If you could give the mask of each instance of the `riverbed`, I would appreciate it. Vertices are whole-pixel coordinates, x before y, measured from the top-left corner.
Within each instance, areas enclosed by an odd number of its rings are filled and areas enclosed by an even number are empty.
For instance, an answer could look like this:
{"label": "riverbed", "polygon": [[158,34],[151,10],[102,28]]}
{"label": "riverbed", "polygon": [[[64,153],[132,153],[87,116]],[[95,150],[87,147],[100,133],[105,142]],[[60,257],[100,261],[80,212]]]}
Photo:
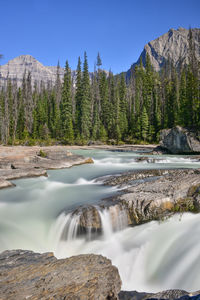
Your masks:
{"label": "riverbed", "polygon": [[137,157],[143,157],[139,152],[116,152],[100,150],[73,150],[74,153],[93,158],[94,164],[77,166],[67,169],[48,171],[48,178],[44,177],[12,181],[17,187],[0,191],[0,251],[11,249],[27,249],[39,252],[53,251],[58,258],[62,258],[83,253],[96,253],[101,254],[111,259],[113,264],[118,267],[123,284],[122,289],[154,292],[171,288],[178,288],[191,291],[199,289],[200,277],[199,273],[200,263],[200,244],[199,239],[200,229],[198,225],[200,221],[200,215],[186,214],[176,216],[160,223],[155,221],[135,227],[123,228],[118,231],[113,231],[106,211],[100,212],[103,226],[103,234],[95,239],[91,239],[87,236],[76,236],[76,220],[70,216],[70,212],[81,205],[90,204],[98,206],[102,199],[120,192],[117,187],[109,187],[102,184],[101,177],[119,173],[130,170],[177,168],[200,168],[200,162],[195,159],[182,156],[153,156],[155,162],[138,161]]}

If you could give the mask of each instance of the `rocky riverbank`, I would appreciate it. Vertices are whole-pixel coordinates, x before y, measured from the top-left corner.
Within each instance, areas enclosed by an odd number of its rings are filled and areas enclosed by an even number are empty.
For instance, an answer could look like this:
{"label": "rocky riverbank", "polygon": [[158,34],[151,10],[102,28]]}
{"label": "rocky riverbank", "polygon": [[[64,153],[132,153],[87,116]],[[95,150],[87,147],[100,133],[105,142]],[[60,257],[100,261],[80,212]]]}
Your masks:
{"label": "rocky riverbank", "polygon": [[68,168],[77,165],[89,163],[93,163],[92,158],[86,158],[80,155],[75,155],[70,152],[68,147],[62,146],[38,147],[39,146],[27,147],[22,146],[12,147],[8,147],[0,146],[0,189],[2,188],[14,186],[10,181],[11,180],[22,178],[42,176],[47,176],[47,170],[52,169],[57,169]]}

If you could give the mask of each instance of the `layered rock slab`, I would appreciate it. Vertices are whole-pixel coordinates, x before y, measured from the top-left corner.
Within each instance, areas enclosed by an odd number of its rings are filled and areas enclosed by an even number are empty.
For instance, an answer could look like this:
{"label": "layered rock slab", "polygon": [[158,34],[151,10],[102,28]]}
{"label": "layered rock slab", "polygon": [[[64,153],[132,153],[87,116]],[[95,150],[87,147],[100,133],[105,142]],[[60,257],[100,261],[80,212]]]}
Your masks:
{"label": "layered rock slab", "polygon": [[159,170],[146,170],[134,171],[118,175],[111,176],[103,181],[105,185],[122,187],[121,194],[101,200],[98,207],[90,205],[86,207],[80,207],[73,212],[72,216],[79,215],[78,224],[81,233],[93,232],[98,233],[102,233],[102,224],[100,215],[100,211],[107,210],[110,216],[110,219],[113,230],[115,230],[119,228],[118,224],[121,219],[126,225],[136,225],[155,220],[161,220],[176,213],[191,212],[200,212],[200,169],[188,169],[166,170],[163,169]]}
{"label": "layered rock slab", "polygon": [[110,260],[100,255],[89,254],[85,255],[74,256],[66,259],[58,260],[50,253],[39,254],[31,251],[16,250],[6,251],[0,254],[0,299],[5,300],[9,299],[12,300],[35,299],[58,299],[73,300],[77,299],[84,300],[105,300],[103,299],[117,300],[121,287],[121,280],[117,268],[112,265]]}
{"label": "layered rock slab", "polygon": [[68,148],[64,146],[58,146],[40,147],[36,146],[30,147],[19,146],[13,147],[8,147],[0,146],[0,188],[4,188],[10,186],[14,186],[13,184],[8,182],[7,180],[10,180],[22,178],[42,176],[47,176],[47,170],[52,169],[56,169],[69,168],[76,165],[84,164],[89,163],[93,163],[92,159],[79,155],[75,155],[68,151]]}

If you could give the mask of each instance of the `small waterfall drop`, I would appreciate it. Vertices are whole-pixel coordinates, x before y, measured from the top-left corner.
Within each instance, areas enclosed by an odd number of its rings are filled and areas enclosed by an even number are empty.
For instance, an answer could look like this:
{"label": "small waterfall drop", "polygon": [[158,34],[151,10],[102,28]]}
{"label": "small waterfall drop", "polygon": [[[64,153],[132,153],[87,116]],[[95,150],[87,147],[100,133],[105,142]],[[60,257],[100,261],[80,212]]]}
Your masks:
{"label": "small waterfall drop", "polygon": [[[128,221],[127,212],[120,207],[116,205],[117,206],[112,206],[103,210],[98,207],[93,207],[94,210],[96,210],[101,222],[101,230],[94,232],[96,227],[89,226],[85,228],[85,232],[83,236],[85,240],[89,241],[100,236],[100,231],[104,240],[113,234],[113,232],[122,230],[128,226]],[[51,239],[53,239],[56,246],[61,240],[68,241],[74,240],[79,237],[80,233],[80,228],[81,210],[77,213],[70,213],[66,214],[62,212],[58,217],[50,232]],[[88,210],[85,217],[87,218],[88,224],[92,224],[93,212],[92,210]]]}

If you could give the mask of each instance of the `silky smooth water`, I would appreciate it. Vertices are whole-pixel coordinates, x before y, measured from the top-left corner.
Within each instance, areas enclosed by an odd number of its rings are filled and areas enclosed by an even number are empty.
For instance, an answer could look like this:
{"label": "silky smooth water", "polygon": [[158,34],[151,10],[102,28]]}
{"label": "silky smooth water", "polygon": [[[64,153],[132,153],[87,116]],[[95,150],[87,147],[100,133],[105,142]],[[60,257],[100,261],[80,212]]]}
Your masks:
{"label": "silky smooth water", "polygon": [[79,205],[92,204],[97,206],[101,199],[112,195],[118,192],[117,188],[103,186],[96,178],[135,169],[182,168],[200,168],[200,163],[192,159],[179,156],[156,156],[156,163],[137,162],[138,153],[113,152],[100,150],[83,150],[73,152],[94,158],[94,164],[78,166],[68,169],[48,171],[49,178],[44,177],[14,181],[17,187],[0,191],[0,251],[8,249],[28,249],[40,252],[53,251],[58,258],[84,253],[99,253],[111,258],[113,264],[118,267],[123,283],[123,290],[156,291],[171,288],[179,288],[191,290],[199,290],[200,278],[199,272],[200,264],[200,243],[199,239],[200,229],[200,215],[185,214],[181,216],[176,216],[162,223],[154,222],[126,229],[124,216],[120,217],[117,231],[112,228],[110,220],[110,211],[100,211],[103,228],[103,236],[91,240],[88,236],[80,238],[76,236],[78,216],[72,218],[70,212]]}

